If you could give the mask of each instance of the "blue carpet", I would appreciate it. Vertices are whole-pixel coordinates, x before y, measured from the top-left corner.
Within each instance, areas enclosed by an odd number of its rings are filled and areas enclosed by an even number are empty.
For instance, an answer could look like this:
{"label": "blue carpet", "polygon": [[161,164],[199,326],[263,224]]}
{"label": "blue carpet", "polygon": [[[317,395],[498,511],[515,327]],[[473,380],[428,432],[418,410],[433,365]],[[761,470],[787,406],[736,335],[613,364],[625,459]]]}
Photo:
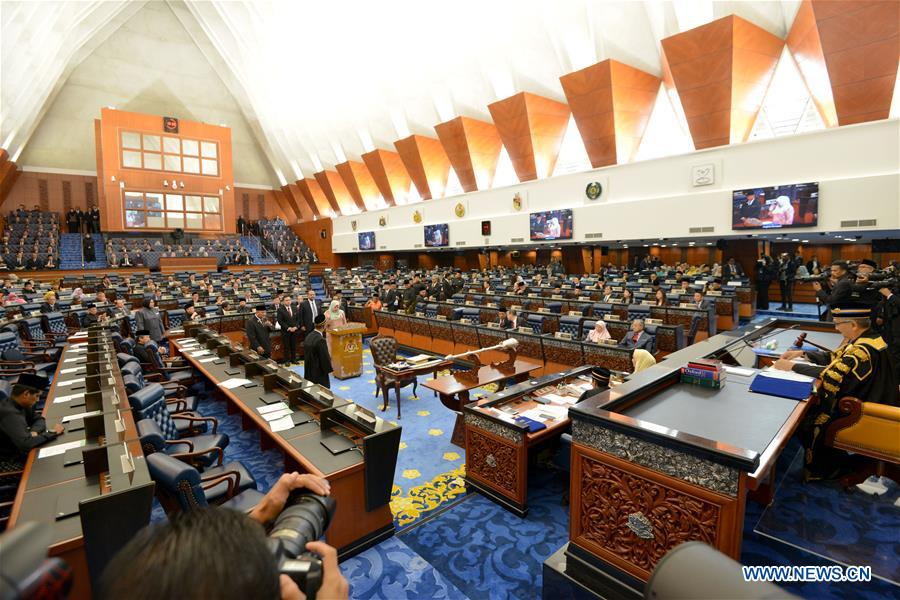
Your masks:
{"label": "blue carpet", "polygon": [[802,319],[809,319],[818,320],[818,308],[816,304],[800,303],[795,303],[793,307],[793,311],[781,310],[778,309],[779,304],[776,302],[772,302],[769,309],[763,310],[757,308],[756,315],[758,316],[791,318]]}
{"label": "blue carpet", "polygon": [[[888,491],[879,497],[856,490],[847,493],[836,482],[804,483],[802,479],[803,457],[798,452],[774,502],[763,514],[755,530],[759,533],[848,565],[871,565],[874,574],[900,584],[900,545],[898,541],[898,524],[900,520],[900,507],[893,505],[900,495],[897,485],[890,483]],[[831,519],[831,515],[841,515],[841,519]]]}

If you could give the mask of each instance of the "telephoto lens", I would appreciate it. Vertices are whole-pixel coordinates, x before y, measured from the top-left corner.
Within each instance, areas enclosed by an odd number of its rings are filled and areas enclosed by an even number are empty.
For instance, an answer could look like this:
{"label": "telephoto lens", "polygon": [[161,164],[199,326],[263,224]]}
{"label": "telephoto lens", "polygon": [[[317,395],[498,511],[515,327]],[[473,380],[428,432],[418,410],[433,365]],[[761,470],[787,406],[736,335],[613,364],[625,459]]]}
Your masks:
{"label": "telephoto lens", "polygon": [[322,562],[318,556],[305,550],[306,544],[321,538],[327,529],[336,509],[336,501],[332,498],[305,492],[294,491],[289,497],[285,508],[276,519],[269,534],[272,550],[279,562],[279,572],[290,576],[309,600],[315,600],[316,594],[322,583]]}

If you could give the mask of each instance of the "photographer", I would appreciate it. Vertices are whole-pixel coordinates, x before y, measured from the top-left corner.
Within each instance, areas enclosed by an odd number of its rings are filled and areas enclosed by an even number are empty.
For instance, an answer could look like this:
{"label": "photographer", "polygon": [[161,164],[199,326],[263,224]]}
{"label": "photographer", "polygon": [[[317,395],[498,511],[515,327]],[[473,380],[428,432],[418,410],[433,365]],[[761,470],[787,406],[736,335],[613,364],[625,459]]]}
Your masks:
{"label": "photographer", "polygon": [[882,298],[877,289],[870,285],[870,277],[878,268],[877,263],[870,259],[863,259],[857,267],[856,272],[856,280],[852,287],[853,295],[862,303],[873,308],[878,305]]}
{"label": "photographer", "polygon": [[[304,595],[291,577],[279,573],[279,562],[272,550],[263,527],[276,519],[284,509],[291,492],[302,488],[323,496],[330,494],[330,483],[323,478],[295,472],[283,475],[260,502],[247,514],[223,508],[207,508],[181,514],[171,522],[151,525],[139,532],[108,564],[100,581],[97,599],[158,600],[162,598],[236,600],[249,598],[272,599],[305,599]],[[316,597],[324,600],[348,598],[349,587],[339,570],[336,550],[322,541],[309,541],[305,549],[322,556],[322,583]]]}
{"label": "photographer", "polygon": [[900,297],[892,287],[887,286],[879,288],[878,292],[883,298],[873,310],[874,324],[875,330],[879,332],[887,345],[887,352],[896,381],[900,382]]}
{"label": "photographer", "polygon": [[826,288],[818,280],[812,283],[813,288],[816,292],[816,296],[819,302],[827,306],[829,308],[823,316],[823,320],[831,320],[831,307],[835,305],[847,302],[852,298],[854,278],[850,272],[847,262],[838,260],[832,263],[831,268],[831,278],[826,282]]}

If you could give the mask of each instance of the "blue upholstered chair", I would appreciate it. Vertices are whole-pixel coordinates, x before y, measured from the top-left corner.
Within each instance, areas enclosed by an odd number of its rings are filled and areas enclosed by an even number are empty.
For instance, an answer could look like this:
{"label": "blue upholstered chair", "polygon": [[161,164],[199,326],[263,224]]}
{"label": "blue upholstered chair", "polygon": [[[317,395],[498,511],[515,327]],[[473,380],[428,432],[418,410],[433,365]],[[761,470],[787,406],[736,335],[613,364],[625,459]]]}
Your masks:
{"label": "blue upholstered chair", "polygon": [[159,347],[155,342],[151,341],[146,346],[149,355],[152,361],[147,367],[151,373],[160,373],[165,380],[175,382],[186,387],[190,387],[199,382],[198,378],[190,367],[185,364],[176,364],[172,366],[167,365],[159,353]]}
{"label": "blue upholstered chair", "polygon": [[549,302],[544,305],[553,313],[560,314],[562,310],[562,302],[556,301],[552,301],[554,302]]}
{"label": "blue upholstered chair", "polygon": [[147,418],[155,420],[161,429],[166,439],[174,439],[206,432],[210,423],[212,427],[212,434],[217,432],[218,421],[213,417],[205,417],[192,412],[171,413],[165,400],[165,392],[161,385],[152,383],[129,395],[129,402],[132,408],[136,420]]}
{"label": "blue upholstered chair", "polygon": [[213,504],[247,513],[261,501],[264,495],[255,489],[255,485],[249,489],[242,489],[243,479],[250,475],[241,463],[229,463],[223,466],[210,469],[202,474],[194,467],[162,452],[157,452],[147,456],[148,471],[157,485],[157,494],[161,504],[169,515],[182,511],[187,512]]}
{"label": "blue upholstered chair", "polygon": [[437,314],[438,306],[436,303],[430,303],[426,304],[425,313],[426,317],[431,318],[435,318]]}
{"label": "blue upholstered chair", "polygon": [[559,332],[571,334],[574,339],[579,339],[583,337],[581,331],[581,324],[582,318],[577,316],[561,316],[559,319]]}
{"label": "blue upholstered chair", "polygon": [[177,328],[181,326],[185,318],[185,311],[180,308],[166,311],[168,326],[168,328]]}
{"label": "blue upholstered chair", "polygon": [[539,335],[543,334],[544,330],[544,325],[546,318],[545,316],[537,313],[529,314],[526,320],[527,325],[530,326],[535,334]]}
{"label": "blue upholstered chair", "polygon": [[188,395],[188,388],[176,382],[158,380],[158,374],[151,373],[149,376],[144,374],[139,363],[131,362],[122,366],[121,370],[127,393],[130,395],[134,392],[144,388],[151,383],[157,383],[162,386],[170,412],[176,413],[181,412],[192,412],[197,410],[200,398],[196,395]]}
{"label": "blue upholstered chair", "polygon": [[224,458],[224,450],[230,441],[226,434],[199,435],[181,439],[166,439],[157,422],[151,419],[141,419],[136,425],[138,433],[145,456],[158,452],[162,452],[202,469],[212,466],[222,466]]}

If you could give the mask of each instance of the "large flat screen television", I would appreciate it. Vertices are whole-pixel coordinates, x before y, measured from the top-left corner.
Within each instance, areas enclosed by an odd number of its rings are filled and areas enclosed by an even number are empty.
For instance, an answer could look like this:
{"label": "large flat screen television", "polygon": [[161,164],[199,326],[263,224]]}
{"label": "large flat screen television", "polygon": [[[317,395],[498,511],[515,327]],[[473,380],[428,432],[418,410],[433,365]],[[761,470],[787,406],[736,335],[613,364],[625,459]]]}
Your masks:
{"label": "large flat screen television", "polygon": [[769,187],[734,190],[732,202],[732,229],[774,229],[786,227],[810,227],[818,225],[818,182],[812,182]]}
{"label": "large flat screen television", "polygon": [[444,224],[424,225],[424,241],[426,247],[444,247],[449,245],[449,225],[445,223]]}
{"label": "large flat screen television", "polygon": [[573,239],[573,213],[571,209],[563,209],[550,211],[531,213],[530,218],[530,238],[532,241]]}
{"label": "large flat screen television", "polygon": [[360,251],[374,250],[376,246],[375,239],[375,232],[359,232],[358,235],[358,245]]}

